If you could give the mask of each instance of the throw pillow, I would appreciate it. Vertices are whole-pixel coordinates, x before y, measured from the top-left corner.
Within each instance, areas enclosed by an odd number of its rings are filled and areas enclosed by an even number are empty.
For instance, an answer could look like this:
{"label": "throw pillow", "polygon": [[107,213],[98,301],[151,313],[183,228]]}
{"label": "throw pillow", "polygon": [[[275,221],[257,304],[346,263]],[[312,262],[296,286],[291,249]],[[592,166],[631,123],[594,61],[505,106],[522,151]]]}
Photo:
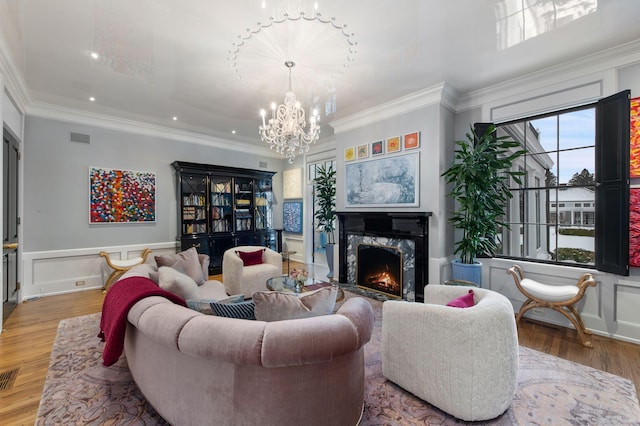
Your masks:
{"label": "throw pillow", "polygon": [[214,315],[219,316],[240,319],[255,320],[254,309],[254,302],[250,300],[237,303],[227,303],[211,302],[210,305]]}
{"label": "throw pillow", "polygon": [[243,262],[244,266],[249,266],[263,263],[263,259],[262,257],[265,249],[261,249],[253,252],[249,252],[237,251],[236,252]]}
{"label": "throw pillow", "polygon": [[222,299],[217,300],[215,299],[187,299],[186,302],[189,308],[207,315],[213,315],[214,313],[211,307],[211,303],[227,304],[234,303],[238,303],[244,301],[244,294],[238,294]]}
{"label": "throw pillow", "polygon": [[281,292],[255,292],[253,295],[253,300],[255,304],[255,316],[257,320],[264,321],[275,321],[291,319],[306,318],[316,316],[332,314],[334,309],[337,293],[337,286],[330,286],[311,292],[303,293],[299,295]]}
{"label": "throw pillow", "polygon": [[170,267],[165,266],[158,268],[158,277],[159,281],[158,283],[161,288],[177,295],[186,300],[189,299],[199,299],[200,293],[200,289],[194,280],[190,277]]}
{"label": "throw pillow", "polygon": [[203,269],[196,248],[193,247],[189,249],[176,254],[168,255],[155,256],[155,260],[158,267],[163,267],[161,266],[170,267],[180,270],[180,268],[184,269],[185,273],[195,281],[198,286],[204,283],[207,277],[203,276]]}
{"label": "throw pillow", "polygon": [[450,301],[446,306],[461,308],[465,308],[474,306],[475,302],[474,301],[474,294],[473,290],[469,290],[468,293],[458,297]]}

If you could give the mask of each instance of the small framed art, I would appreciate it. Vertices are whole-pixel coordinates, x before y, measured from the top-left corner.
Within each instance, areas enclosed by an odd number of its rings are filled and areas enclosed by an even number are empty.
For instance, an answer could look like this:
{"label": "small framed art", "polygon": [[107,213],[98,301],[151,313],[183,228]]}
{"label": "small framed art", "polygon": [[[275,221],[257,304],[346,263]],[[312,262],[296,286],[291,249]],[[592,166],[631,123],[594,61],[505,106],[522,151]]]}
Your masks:
{"label": "small framed art", "polygon": [[345,161],[351,161],[355,160],[355,148],[353,147],[346,147],[344,151],[344,157]]}
{"label": "small framed art", "polygon": [[404,150],[413,149],[418,148],[420,145],[420,136],[419,132],[412,132],[414,133],[409,133],[404,135],[403,142],[404,142],[403,146]]}
{"label": "small framed art", "polygon": [[384,154],[384,146],[383,141],[376,141],[371,143],[371,154],[372,156],[376,156]]}
{"label": "small framed art", "polygon": [[369,155],[368,148],[368,144],[357,145],[357,158],[359,159],[363,159],[368,157]]}
{"label": "small framed art", "polygon": [[302,232],[303,214],[303,204],[302,200],[297,200],[293,201],[283,201],[283,231],[288,232],[299,234],[303,233]]}
{"label": "small framed art", "polygon": [[400,136],[395,136],[397,137],[393,137],[386,139],[386,149],[387,153],[399,152],[401,149]]}

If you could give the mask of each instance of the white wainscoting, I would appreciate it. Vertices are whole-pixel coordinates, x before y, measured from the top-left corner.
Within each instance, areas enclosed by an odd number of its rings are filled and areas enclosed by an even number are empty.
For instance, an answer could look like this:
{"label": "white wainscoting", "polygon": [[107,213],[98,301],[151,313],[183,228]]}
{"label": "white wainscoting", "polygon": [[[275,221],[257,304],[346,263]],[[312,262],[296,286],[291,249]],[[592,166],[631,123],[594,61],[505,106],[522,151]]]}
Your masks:
{"label": "white wainscoting", "polygon": [[[516,262],[523,268],[526,277],[545,283],[557,285],[574,285],[583,273],[591,272],[596,280],[596,287],[588,287],[585,296],[576,307],[580,313],[586,327],[596,334],[630,342],[640,344],[640,316],[637,312],[640,305],[640,277],[624,277],[591,269],[521,262],[503,259],[483,259],[483,287],[499,292],[509,298],[517,312],[526,299],[518,290],[512,277],[505,272]],[[544,322],[573,328],[569,321],[562,315],[550,309],[543,309],[529,312],[524,316]]]}
{"label": "white wainscoting", "polygon": [[[32,252],[26,252],[22,254],[23,266],[23,276],[21,288],[20,301],[39,297],[87,290],[101,287],[113,270],[106,264],[106,260],[98,254],[102,251],[107,251],[112,259],[127,259],[139,257],[145,248],[150,248],[152,252],[147,259],[147,263],[154,262],[154,256],[175,253],[179,245],[174,241],[169,242],[137,245],[100,247],[76,249]],[[78,285],[81,281],[85,284]]]}

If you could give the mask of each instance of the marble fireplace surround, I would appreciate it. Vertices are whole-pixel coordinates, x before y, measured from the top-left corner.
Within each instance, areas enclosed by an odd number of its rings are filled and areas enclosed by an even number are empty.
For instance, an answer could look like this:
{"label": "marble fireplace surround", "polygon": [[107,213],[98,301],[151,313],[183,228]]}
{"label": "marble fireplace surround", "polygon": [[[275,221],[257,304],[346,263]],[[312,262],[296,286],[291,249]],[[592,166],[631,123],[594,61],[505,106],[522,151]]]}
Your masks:
{"label": "marble fireplace surround", "polygon": [[397,247],[402,252],[403,282],[403,299],[411,301],[423,301],[423,291],[424,283],[428,275],[428,220],[431,212],[338,212],[339,230],[339,281],[356,285],[356,270],[357,247],[361,244],[367,244]]}

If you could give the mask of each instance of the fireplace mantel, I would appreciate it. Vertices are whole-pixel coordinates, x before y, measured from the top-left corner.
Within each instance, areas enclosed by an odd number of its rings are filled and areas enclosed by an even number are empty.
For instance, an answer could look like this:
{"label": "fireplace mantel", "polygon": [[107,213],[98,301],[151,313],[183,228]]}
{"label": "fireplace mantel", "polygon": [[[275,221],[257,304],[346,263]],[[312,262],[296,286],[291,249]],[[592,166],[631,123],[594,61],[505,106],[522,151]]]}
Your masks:
{"label": "fireplace mantel", "polygon": [[381,237],[412,240],[415,244],[415,296],[417,301],[423,301],[423,288],[428,278],[428,218],[433,214],[430,212],[337,212],[339,223],[339,282],[348,282],[347,272],[347,239],[349,235]]}

